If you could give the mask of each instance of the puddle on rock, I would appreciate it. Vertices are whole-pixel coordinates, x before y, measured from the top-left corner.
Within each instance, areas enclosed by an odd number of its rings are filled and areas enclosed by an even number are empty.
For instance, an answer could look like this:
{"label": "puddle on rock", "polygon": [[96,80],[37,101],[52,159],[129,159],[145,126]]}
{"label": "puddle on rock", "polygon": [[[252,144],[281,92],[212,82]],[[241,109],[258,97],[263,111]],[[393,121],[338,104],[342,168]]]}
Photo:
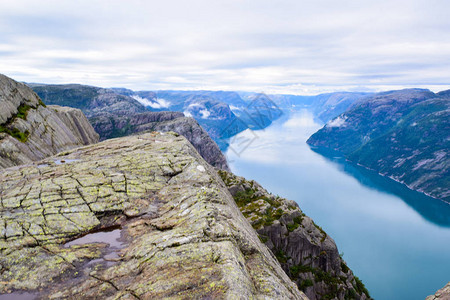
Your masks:
{"label": "puddle on rock", "polygon": [[102,243],[110,245],[105,249],[102,257],[97,259],[92,260],[88,262],[87,266],[102,264],[108,267],[113,265],[120,260],[119,251],[125,247],[126,243],[122,241],[121,236],[121,229],[116,226],[111,228],[87,234],[79,238],[71,241],[64,244],[65,249],[74,245],[78,245],[98,243]]}
{"label": "puddle on rock", "polygon": [[79,159],[67,159],[63,160],[54,160],[54,163],[57,165],[66,164],[64,163],[69,163],[77,161],[79,161]]}
{"label": "puddle on rock", "polygon": [[105,243],[110,245],[109,248],[120,248],[124,244],[119,240],[121,236],[121,229],[116,228],[108,231],[100,231],[88,234],[69,242],[64,245],[66,248],[74,245],[78,245],[96,243]]}
{"label": "puddle on rock", "polygon": [[38,296],[39,295],[35,293],[23,292],[12,292],[14,293],[6,294],[0,294],[0,300],[33,300],[37,298]]}

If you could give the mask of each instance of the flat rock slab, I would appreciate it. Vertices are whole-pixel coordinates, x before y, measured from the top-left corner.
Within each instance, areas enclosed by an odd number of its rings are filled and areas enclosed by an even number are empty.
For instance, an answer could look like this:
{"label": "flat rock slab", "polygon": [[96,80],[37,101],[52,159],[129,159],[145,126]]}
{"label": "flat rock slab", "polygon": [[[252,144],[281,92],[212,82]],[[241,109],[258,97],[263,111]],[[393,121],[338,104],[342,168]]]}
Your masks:
{"label": "flat rock slab", "polygon": [[258,236],[240,212],[216,171],[205,162],[185,138],[174,134],[149,133],[141,135],[112,140],[68,151],[41,161],[22,166],[4,169],[0,175],[0,294],[26,295],[32,298],[67,299],[145,299],[157,298],[182,299],[188,298],[269,299],[307,299],[287,276],[269,250],[259,240]]}

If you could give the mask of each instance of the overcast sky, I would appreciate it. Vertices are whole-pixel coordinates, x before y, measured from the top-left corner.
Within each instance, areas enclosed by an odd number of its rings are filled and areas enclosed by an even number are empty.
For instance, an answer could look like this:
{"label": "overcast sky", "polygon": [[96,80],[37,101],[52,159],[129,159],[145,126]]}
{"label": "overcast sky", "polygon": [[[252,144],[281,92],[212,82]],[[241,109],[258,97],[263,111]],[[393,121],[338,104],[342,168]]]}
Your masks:
{"label": "overcast sky", "polygon": [[446,0],[324,0],[192,1],[140,1],[136,0],[118,1],[107,0],[101,1],[44,1],[0,0],[0,72],[19,81],[51,83],[79,83],[107,87],[125,87],[138,90],[173,89],[190,89],[235,90],[307,94],[343,90],[386,90],[407,87],[427,87],[436,91],[450,88],[450,1]]}

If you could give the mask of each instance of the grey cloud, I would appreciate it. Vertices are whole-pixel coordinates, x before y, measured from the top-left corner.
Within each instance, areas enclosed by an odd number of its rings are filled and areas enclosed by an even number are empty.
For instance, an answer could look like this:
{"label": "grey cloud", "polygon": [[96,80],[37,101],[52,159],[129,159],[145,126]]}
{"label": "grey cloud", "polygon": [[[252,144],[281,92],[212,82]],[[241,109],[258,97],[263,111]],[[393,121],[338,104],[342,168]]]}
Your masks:
{"label": "grey cloud", "polygon": [[8,0],[0,2],[0,71],[19,80],[54,83],[73,82],[104,86],[122,86],[137,89],[218,89],[272,91],[296,93],[305,93],[349,89],[371,90],[389,86],[436,85],[450,83],[450,23],[447,13],[450,9],[450,2],[437,0],[402,0],[334,1],[330,0],[242,1],[121,1],[41,1]]}

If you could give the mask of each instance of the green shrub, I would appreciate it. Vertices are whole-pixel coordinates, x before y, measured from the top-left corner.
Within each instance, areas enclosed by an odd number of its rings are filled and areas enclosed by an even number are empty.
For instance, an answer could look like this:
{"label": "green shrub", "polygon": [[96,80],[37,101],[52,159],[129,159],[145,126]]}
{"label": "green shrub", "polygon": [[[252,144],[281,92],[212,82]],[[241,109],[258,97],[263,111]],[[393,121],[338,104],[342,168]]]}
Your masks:
{"label": "green shrub", "polygon": [[293,223],[291,224],[287,224],[286,226],[289,232],[291,232],[298,228],[300,225],[297,223]]}
{"label": "green shrub", "polygon": [[370,298],[369,292],[368,291],[365,286],[360,279],[356,276],[354,276],[356,284],[354,287],[359,294],[365,294]]}
{"label": "green shrub", "polygon": [[313,286],[313,281],[309,279],[306,279],[302,281],[299,286],[299,289],[303,291],[308,287],[311,286]]}
{"label": "green shrub", "polygon": [[341,262],[341,268],[344,273],[348,273],[349,269],[347,265],[343,262]]}
{"label": "green shrub", "polygon": [[288,258],[289,259],[286,255],[286,254],[283,250],[279,249],[281,250],[278,250],[275,254],[276,257],[280,263],[287,263]]}
{"label": "green shrub", "polygon": [[26,104],[22,104],[17,108],[18,112],[16,115],[16,117],[26,120],[28,114],[28,110],[32,107]]}

